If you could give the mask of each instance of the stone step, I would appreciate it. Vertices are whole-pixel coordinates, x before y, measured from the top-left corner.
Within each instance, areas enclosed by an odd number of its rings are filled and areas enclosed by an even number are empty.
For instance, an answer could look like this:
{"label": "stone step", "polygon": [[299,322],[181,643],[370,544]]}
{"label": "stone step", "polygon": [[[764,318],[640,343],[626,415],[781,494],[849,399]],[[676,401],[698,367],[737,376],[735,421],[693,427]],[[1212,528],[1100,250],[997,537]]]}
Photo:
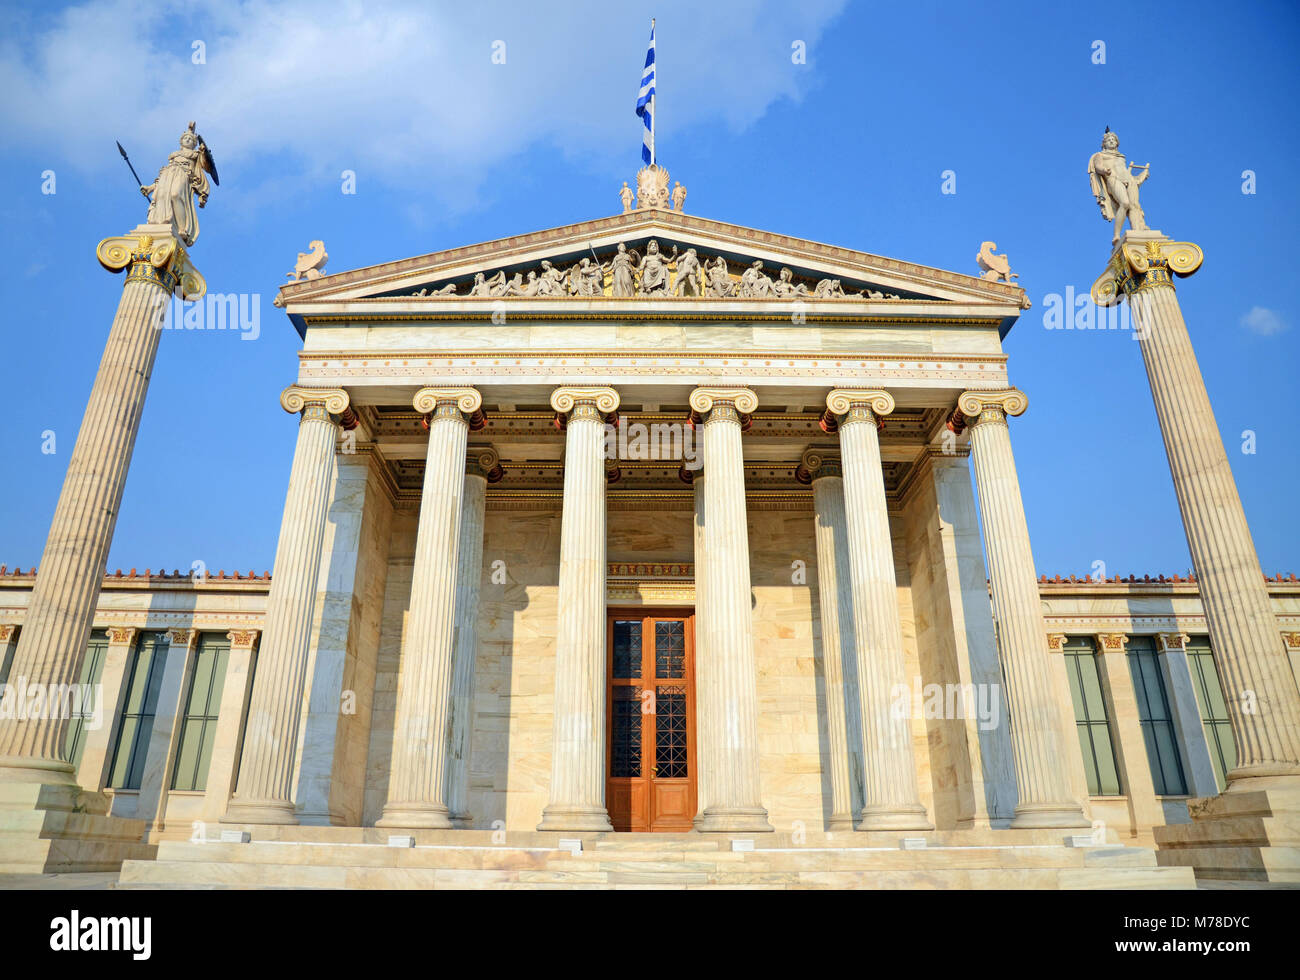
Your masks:
{"label": "stone step", "polygon": [[1154,839],[1160,848],[1220,846],[1250,846],[1279,845],[1300,846],[1300,815],[1284,814],[1280,816],[1260,817],[1256,816],[1215,818],[1195,821],[1191,823],[1163,826],[1154,829]]}
{"label": "stone step", "polygon": [[635,870],[616,872],[531,869],[487,871],[466,869],[321,867],[269,864],[202,864],[163,861],[127,863],[117,886],[124,889],[167,888],[283,888],[506,889],[585,888],[874,888],[878,889],[923,888],[1194,888],[1191,869],[1177,868],[1093,870],[1089,869],[1022,869],[759,872],[743,870],[709,873]]}
{"label": "stone step", "polygon": [[829,888],[1108,888],[1195,887],[1192,868],[1158,866],[1151,848],[1039,846],[903,849],[893,848],[800,848],[733,851],[699,846],[699,838],[685,836],[675,841],[652,841],[646,850],[593,847],[576,856],[558,849],[493,846],[418,846],[413,848],[274,842],[235,843],[163,841],[154,861],[129,861],[123,866],[120,887],[345,888],[706,887]]}
{"label": "stone step", "polygon": [[1300,882],[1300,847],[1279,846],[1261,847],[1237,846],[1218,846],[1198,847],[1185,846],[1171,849],[1162,848],[1156,855],[1160,866],[1194,868],[1197,879],[1283,882]]}
{"label": "stone step", "polygon": [[557,849],[492,846],[451,847],[435,845],[400,848],[381,845],[340,845],[260,842],[238,843],[163,841],[159,846],[158,859],[172,861],[254,863],[298,865],[412,868],[427,867],[501,869],[547,867],[560,870],[644,871],[659,870],[691,872],[732,869],[742,864],[753,870],[834,870],[1055,867],[1155,867],[1154,853],[1148,848],[1070,848],[1040,845],[1027,847],[898,849],[894,848],[813,848],[765,849],[748,852],[661,847],[645,851],[593,848],[575,856]]}
{"label": "stone step", "polygon": [[153,846],[137,842],[127,842],[63,839],[25,839],[12,838],[0,841],[0,873],[9,874],[110,872],[119,870],[125,860],[151,865],[157,849]]}

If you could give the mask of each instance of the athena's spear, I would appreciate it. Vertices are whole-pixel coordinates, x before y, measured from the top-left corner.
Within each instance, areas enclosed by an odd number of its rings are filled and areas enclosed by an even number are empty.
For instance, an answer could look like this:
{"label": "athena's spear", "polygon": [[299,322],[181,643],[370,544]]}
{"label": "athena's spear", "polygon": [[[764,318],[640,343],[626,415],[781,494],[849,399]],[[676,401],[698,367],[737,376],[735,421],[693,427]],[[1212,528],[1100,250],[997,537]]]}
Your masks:
{"label": "athena's spear", "polygon": [[115,141],[118,149],[122,157],[127,164],[136,180],[137,187],[142,187],[144,186],[134,169],[125,150],[120,143]]}

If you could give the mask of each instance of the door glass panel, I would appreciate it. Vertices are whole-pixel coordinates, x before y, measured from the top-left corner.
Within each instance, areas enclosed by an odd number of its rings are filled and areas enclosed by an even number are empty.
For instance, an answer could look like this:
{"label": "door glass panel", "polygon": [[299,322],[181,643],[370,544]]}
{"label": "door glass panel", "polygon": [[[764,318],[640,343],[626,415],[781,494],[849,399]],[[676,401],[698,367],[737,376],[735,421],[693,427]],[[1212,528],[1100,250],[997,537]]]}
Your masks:
{"label": "door glass panel", "polygon": [[641,677],[642,659],[642,623],[638,620],[633,621],[615,621],[613,625],[613,676],[617,679],[636,679]]}
{"label": "door glass panel", "polygon": [[656,677],[661,678],[683,678],[685,674],[685,623],[681,621],[666,621],[655,623],[655,643]]}
{"label": "door glass panel", "polygon": [[612,719],[610,776],[615,777],[641,777],[642,736],[641,691],[640,686],[620,685],[612,688]]}
{"label": "door glass panel", "polygon": [[686,778],[688,774],[686,692],[685,686],[658,686],[656,690],[656,774],[657,778]]}

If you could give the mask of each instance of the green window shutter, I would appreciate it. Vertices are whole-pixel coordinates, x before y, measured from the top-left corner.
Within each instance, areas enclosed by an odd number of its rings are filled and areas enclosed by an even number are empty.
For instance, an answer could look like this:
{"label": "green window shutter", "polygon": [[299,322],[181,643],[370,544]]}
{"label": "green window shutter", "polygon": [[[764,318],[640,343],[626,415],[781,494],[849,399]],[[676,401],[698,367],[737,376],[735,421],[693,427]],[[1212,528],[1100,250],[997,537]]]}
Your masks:
{"label": "green window shutter", "polygon": [[176,791],[205,791],[208,768],[214,743],[221,697],[229,654],[230,643],[224,634],[206,633],[200,637],[190,682],[172,785]]}
{"label": "green window shutter", "polygon": [[1088,637],[1071,637],[1065,642],[1064,657],[1076,722],[1076,728],[1090,795],[1121,795],[1120,783],[1101,684],[1094,642]]}
{"label": "green window shutter", "polygon": [[1134,688],[1138,713],[1155,792],[1159,795],[1186,795],[1187,788],[1160,663],[1152,636],[1136,636],[1131,638],[1127,646],[1127,657]]}
{"label": "green window shutter", "polygon": [[1205,734],[1220,791],[1226,787],[1226,773],[1236,765],[1237,755],[1228,709],[1217,669],[1207,636],[1191,637],[1185,648]]}
{"label": "green window shutter", "polygon": [[[79,681],[80,691],[84,692],[94,687],[100,680],[108,646],[107,631],[97,630],[92,632],[88,645]],[[73,706],[74,712],[67,731],[65,743],[65,752],[74,769],[78,768],[85,746],[85,719],[81,714],[82,700]]]}
{"label": "green window shutter", "polygon": [[136,645],[110,773],[109,786],[121,789],[140,789],[168,650],[165,634],[148,633],[142,635]]}

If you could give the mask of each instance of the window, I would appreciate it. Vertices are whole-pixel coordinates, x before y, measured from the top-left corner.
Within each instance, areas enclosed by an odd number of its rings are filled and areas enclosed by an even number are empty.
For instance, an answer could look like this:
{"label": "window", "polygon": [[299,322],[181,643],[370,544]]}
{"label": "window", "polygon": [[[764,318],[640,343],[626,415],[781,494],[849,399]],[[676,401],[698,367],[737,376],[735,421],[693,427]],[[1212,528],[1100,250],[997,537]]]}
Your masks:
{"label": "window", "polygon": [[136,790],[140,789],[148,747],[152,732],[167,650],[165,634],[148,633],[141,636],[135,647],[108,785],[114,788]]}
{"label": "window", "polygon": [[1133,682],[1138,712],[1155,791],[1157,795],[1187,795],[1187,786],[1180,758],[1160,660],[1151,636],[1134,636],[1128,643],[1128,662]]}
{"label": "window", "polygon": [[216,732],[218,714],[230,648],[229,640],[222,634],[204,634],[200,637],[186,700],[172,789],[182,791],[203,791],[206,787],[206,779]]}
{"label": "window", "polygon": [[1100,680],[1094,643],[1088,637],[1071,637],[1065,642],[1064,655],[1076,722],[1077,733],[1084,764],[1090,795],[1121,795],[1121,789]]}
{"label": "window", "polygon": [[74,769],[79,766],[85,745],[85,718],[80,714],[83,706],[90,707],[93,703],[87,694],[100,680],[108,646],[108,639],[106,631],[95,630],[91,635],[82,668],[79,684],[79,694],[71,708],[74,713],[67,730],[65,745],[66,754]]}
{"label": "window", "polygon": [[1218,785],[1221,792],[1226,785],[1226,773],[1236,765],[1237,754],[1228,711],[1218,672],[1207,637],[1191,637],[1185,648],[1205,734]]}
{"label": "window", "polygon": [[18,637],[20,630],[16,628],[12,637],[5,646],[5,651],[2,658],[0,658],[0,685],[7,683],[17,645]]}

